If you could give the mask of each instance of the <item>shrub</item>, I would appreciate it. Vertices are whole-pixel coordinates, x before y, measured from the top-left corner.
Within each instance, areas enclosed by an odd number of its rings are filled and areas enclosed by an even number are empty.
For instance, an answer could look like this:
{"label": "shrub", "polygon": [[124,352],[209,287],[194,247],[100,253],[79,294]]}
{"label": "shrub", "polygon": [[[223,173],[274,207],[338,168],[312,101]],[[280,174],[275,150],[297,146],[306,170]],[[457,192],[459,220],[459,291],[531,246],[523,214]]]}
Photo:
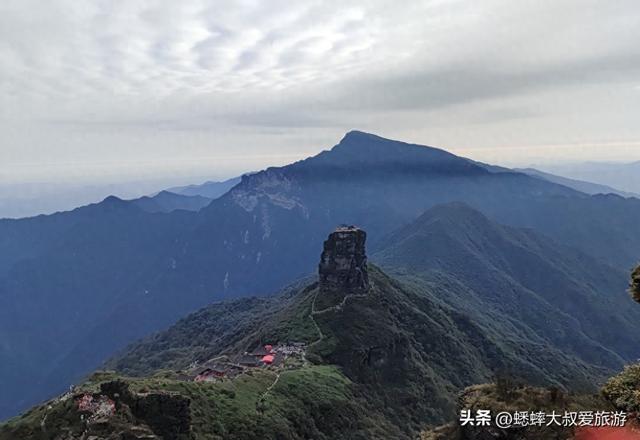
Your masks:
{"label": "shrub", "polygon": [[630,292],[632,297],[635,301],[640,302],[640,265],[632,272],[631,279]]}
{"label": "shrub", "polygon": [[635,412],[640,410],[640,364],[635,364],[624,367],[623,372],[613,377],[606,383],[602,389],[603,396],[613,404],[618,409],[630,412]]}

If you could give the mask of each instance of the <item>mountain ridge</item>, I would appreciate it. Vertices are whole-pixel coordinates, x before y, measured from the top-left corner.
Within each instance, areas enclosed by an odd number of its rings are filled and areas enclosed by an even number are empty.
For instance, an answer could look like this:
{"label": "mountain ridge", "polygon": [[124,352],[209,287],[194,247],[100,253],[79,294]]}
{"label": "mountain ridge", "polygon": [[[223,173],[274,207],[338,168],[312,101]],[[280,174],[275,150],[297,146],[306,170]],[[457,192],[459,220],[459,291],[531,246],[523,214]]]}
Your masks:
{"label": "mountain ridge", "polygon": [[534,168],[516,168],[515,171],[524,173],[532,176],[537,177],[572,188],[590,195],[601,194],[615,194],[624,197],[640,197],[638,193],[622,191],[607,185],[599,184],[581,180],[573,179],[544,172]]}
{"label": "mountain ridge", "polygon": [[199,195],[187,195],[174,193],[167,190],[163,190],[153,196],[144,196],[137,199],[129,200],[129,202],[148,212],[153,213],[162,212],[167,213],[178,209],[190,211],[198,211],[208,205],[213,199]]}
{"label": "mountain ridge", "polygon": [[[474,313],[474,307],[494,311],[492,319],[505,323],[505,317],[512,317],[539,337],[560,345],[565,351],[615,370],[636,356],[634,332],[635,310],[628,308],[629,299],[626,293],[625,273],[529,230],[498,225],[464,204],[457,203],[432,208],[409,225],[402,228],[387,238],[387,246],[373,255],[373,260],[387,269],[400,267],[406,275],[400,278],[421,279],[426,283],[436,276],[451,279],[473,292],[473,296],[445,297],[449,305],[467,310],[479,320],[481,315]],[[602,332],[593,329],[614,329],[618,336],[612,337],[609,330]],[[502,335],[508,340],[509,331]],[[464,303],[474,299],[470,306]],[[555,334],[565,334],[559,339]],[[599,352],[599,356],[589,357]]]}
{"label": "mountain ridge", "polygon": [[[6,313],[0,327],[6,347],[23,337],[16,332],[23,322],[40,322],[39,326],[25,330],[29,342],[24,349],[34,353],[47,353],[50,328],[60,332],[61,353],[36,375],[24,374],[24,387],[14,389],[19,395],[2,398],[11,405],[22,400],[30,383],[34,393],[63,388],[103,362],[104,358],[133,340],[167,326],[186,314],[215,300],[246,295],[272,293],[293,280],[308,274],[316,266],[316,249],[336,223],[359,224],[370,233],[372,249],[386,234],[411,221],[431,206],[452,201],[463,201],[501,223],[528,227],[620,267],[634,262],[640,236],[635,225],[640,212],[640,201],[608,197],[592,197],[558,185],[516,173],[490,173],[464,159],[446,152],[357,134],[352,134],[338,147],[307,160],[245,176],[239,184],[198,212],[147,213],[133,206],[123,207],[116,216],[109,206],[120,204],[115,200],[60,215],[0,223],[0,301],[19,299],[14,313]],[[65,316],[75,307],[92,310],[75,330]],[[16,350],[0,352],[4,365],[15,365]],[[376,149],[377,155],[349,154],[351,149]],[[41,309],[28,304],[36,299],[41,302]],[[121,326],[122,320],[135,322],[135,326]],[[407,150],[406,154],[394,155],[392,149]],[[14,366],[14,373],[20,375],[20,366]],[[98,343],[101,352],[90,349]]]}
{"label": "mountain ridge", "polygon": [[166,190],[166,191],[186,196],[200,196],[212,199],[218,198],[238,183],[239,183],[242,177],[234,177],[223,181],[207,181],[201,184],[190,184],[192,185],[173,187]]}

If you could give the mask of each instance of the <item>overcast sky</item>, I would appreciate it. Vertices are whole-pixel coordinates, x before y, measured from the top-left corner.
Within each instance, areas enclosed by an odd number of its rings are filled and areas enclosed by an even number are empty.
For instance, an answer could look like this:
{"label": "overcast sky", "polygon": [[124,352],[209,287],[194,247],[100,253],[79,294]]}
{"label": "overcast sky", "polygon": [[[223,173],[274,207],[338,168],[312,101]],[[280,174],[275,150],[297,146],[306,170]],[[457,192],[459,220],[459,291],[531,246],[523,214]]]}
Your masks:
{"label": "overcast sky", "polygon": [[640,3],[636,0],[605,0],[361,1],[153,1],[1,0],[0,5],[0,184],[41,181],[88,183],[167,178],[188,180],[194,176],[224,177],[302,158],[335,145],[347,130],[360,129],[393,138],[436,146],[476,159],[508,165],[574,160],[640,160]]}

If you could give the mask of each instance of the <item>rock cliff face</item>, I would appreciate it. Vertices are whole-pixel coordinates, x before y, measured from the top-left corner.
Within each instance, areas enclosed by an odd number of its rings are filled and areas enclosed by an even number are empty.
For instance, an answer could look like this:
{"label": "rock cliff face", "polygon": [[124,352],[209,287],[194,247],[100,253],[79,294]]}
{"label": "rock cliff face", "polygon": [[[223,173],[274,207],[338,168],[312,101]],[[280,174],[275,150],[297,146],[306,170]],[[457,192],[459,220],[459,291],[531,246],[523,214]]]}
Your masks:
{"label": "rock cliff face", "polygon": [[155,434],[166,440],[184,440],[191,439],[191,421],[190,400],[178,394],[164,393],[158,393],[136,394],[131,392],[126,382],[118,380],[101,384],[101,394],[109,397],[115,401],[118,409],[126,405],[137,422],[141,422],[150,427]]}
{"label": "rock cliff face", "polygon": [[325,242],[319,267],[319,278],[321,292],[340,292],[356,294],[368,292],[369,282],[367,270],[367,259],[365,250],[366,232],[354,226],[344,226],[336,229]]}
{"label": "rock cliff face", "polygon": [[133,403],[131,409],[134,415],[145,422],[156,433],[166,440],[174,440],[191,439],[191,423],[190,400],[183,396],[176,394],[170,394],[152,393],[137,399]]}

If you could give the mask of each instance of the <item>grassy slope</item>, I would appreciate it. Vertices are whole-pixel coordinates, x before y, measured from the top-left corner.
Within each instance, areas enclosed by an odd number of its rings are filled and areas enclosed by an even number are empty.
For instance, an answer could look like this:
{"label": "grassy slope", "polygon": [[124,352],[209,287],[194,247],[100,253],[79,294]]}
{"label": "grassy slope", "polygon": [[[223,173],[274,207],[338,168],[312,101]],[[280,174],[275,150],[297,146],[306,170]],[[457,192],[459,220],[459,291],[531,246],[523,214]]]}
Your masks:
{"label": "grassy slope", "polygon": [[214,304],[182,319],[166,331],[158,333],[132,345],[120,355],[107,362],[106,367],[130,375],[139,376],[148,375],[159,369],[182,369],[196,361],[205,361],[221,354],[235,354],[250,350],[260,344],[282,341],[292,341],[311,342],[318,338],[317,330],[308,316],[316,284],[303,284],[294,284],[277,297],[261,298],[248,298]]}
{"label": "grassy slope", "polygon": [[434,208],[390,237],[384,247],[372,259],[405,283],[433,294],[436,300],[464,313],[484,328],[491,329],[505,341],[518,340],[555,348],[586,363],[602,367],[600,377],[607,376],[638,355],[640,309],[634,308],[626,292],[626,274],[531,231],[506,227],[491,221],[465,205],[456,204]]}
{"label": "grassy slope", "polygon": [[530,382],[572,386],[578,386],[591,381],[597,371],[576,360],[548,347],[537,346],[523,341],[506,341],[491,331],[476,324],[467,316],[437,302],[422,290],[415,290],[388,277],[377,268],[371,266],[370,277],[373,281],[373,290],[368,298],[356,298],[346,304],[340,315],[321,315],[317,320],[327,338],[316,348],[322,358],[330,363],[340,365],[347,376],[366,390],[372,403],[376,404],[389,420],[411,432],[426,424],[447,420],[455,411],[456,394],[467,385],[490,381],[497,370],[513,371]]}
{"label": "grassy slope", "polygon": [[[97,374],[80,388],[84,391],[96,392],[100,383],[118,378],[126,380],[134,392],[175,392],[190,398],[193,436],[197,440],[252,440],[258,438],[297,440],[306,438],[323,439],[337,439],[400,438],[396,429],[365,407],[362,402],[353,395],[350,381],[334,366],[311,366],[282,373],[279,381],[263,399],[264,393],[275,380],[275,372],[258,370],[232,381],[226,380],[220,383],[206,383],[180,382],[165,377],[161,374],[147,378],[124,378],[115,374]],[[0,440],[13,440],[22,439],[47,440],[56,438],[63,433],[67,433],[78,439],[84,428],[72,399],[64,402],[48,402],[9,422],[0,428]],[[121,415],[110,420],[107,426],[99,427],[104,432],[117,432],[124,429],[131,429],[136,423]],[[46,430],[42,429],[41,421],[46,419]],[[137,427],[148,428],[137,423]]]}
{"label": "grassy slope", "polygon": [[[520,336],[507,338],[488,321],[482,322],[471,319],[466,312],[454,310],[439,299],[444,295],[460,294],[457,285],[446,282],[432,284],[421,281],[399,284],[374,266],[369,266],[373,288],[367,298],[350,298],[342,309],[314,316],[324,339],[317,342],[319,333],[309,316],[313,299],[317,292],[315,284],[294,287],[277,297],[269,299],[250,299],[213,305],[184,319],[170,329],[133,346],[126,354],[112,361],[109,365],[128,374],[148,374],[158,368],[184,368],[195,360],[205,360],[220,354],[241,352],[262,343],[292,340],[312,343],[307,357],[318,364],[336,365],[351,382],[350,389],[373,412],[383,414],[386,421],[403,429],[405,435],[412,435],[429,423],[440,423],[449,419],[455,412],[455,395],[466,386],[491,380],[495,371],[506,369],[533,383],[582,388],[592,386],[601,371],[538,341]],[[301,388],[301,399],[308,390]]]}

